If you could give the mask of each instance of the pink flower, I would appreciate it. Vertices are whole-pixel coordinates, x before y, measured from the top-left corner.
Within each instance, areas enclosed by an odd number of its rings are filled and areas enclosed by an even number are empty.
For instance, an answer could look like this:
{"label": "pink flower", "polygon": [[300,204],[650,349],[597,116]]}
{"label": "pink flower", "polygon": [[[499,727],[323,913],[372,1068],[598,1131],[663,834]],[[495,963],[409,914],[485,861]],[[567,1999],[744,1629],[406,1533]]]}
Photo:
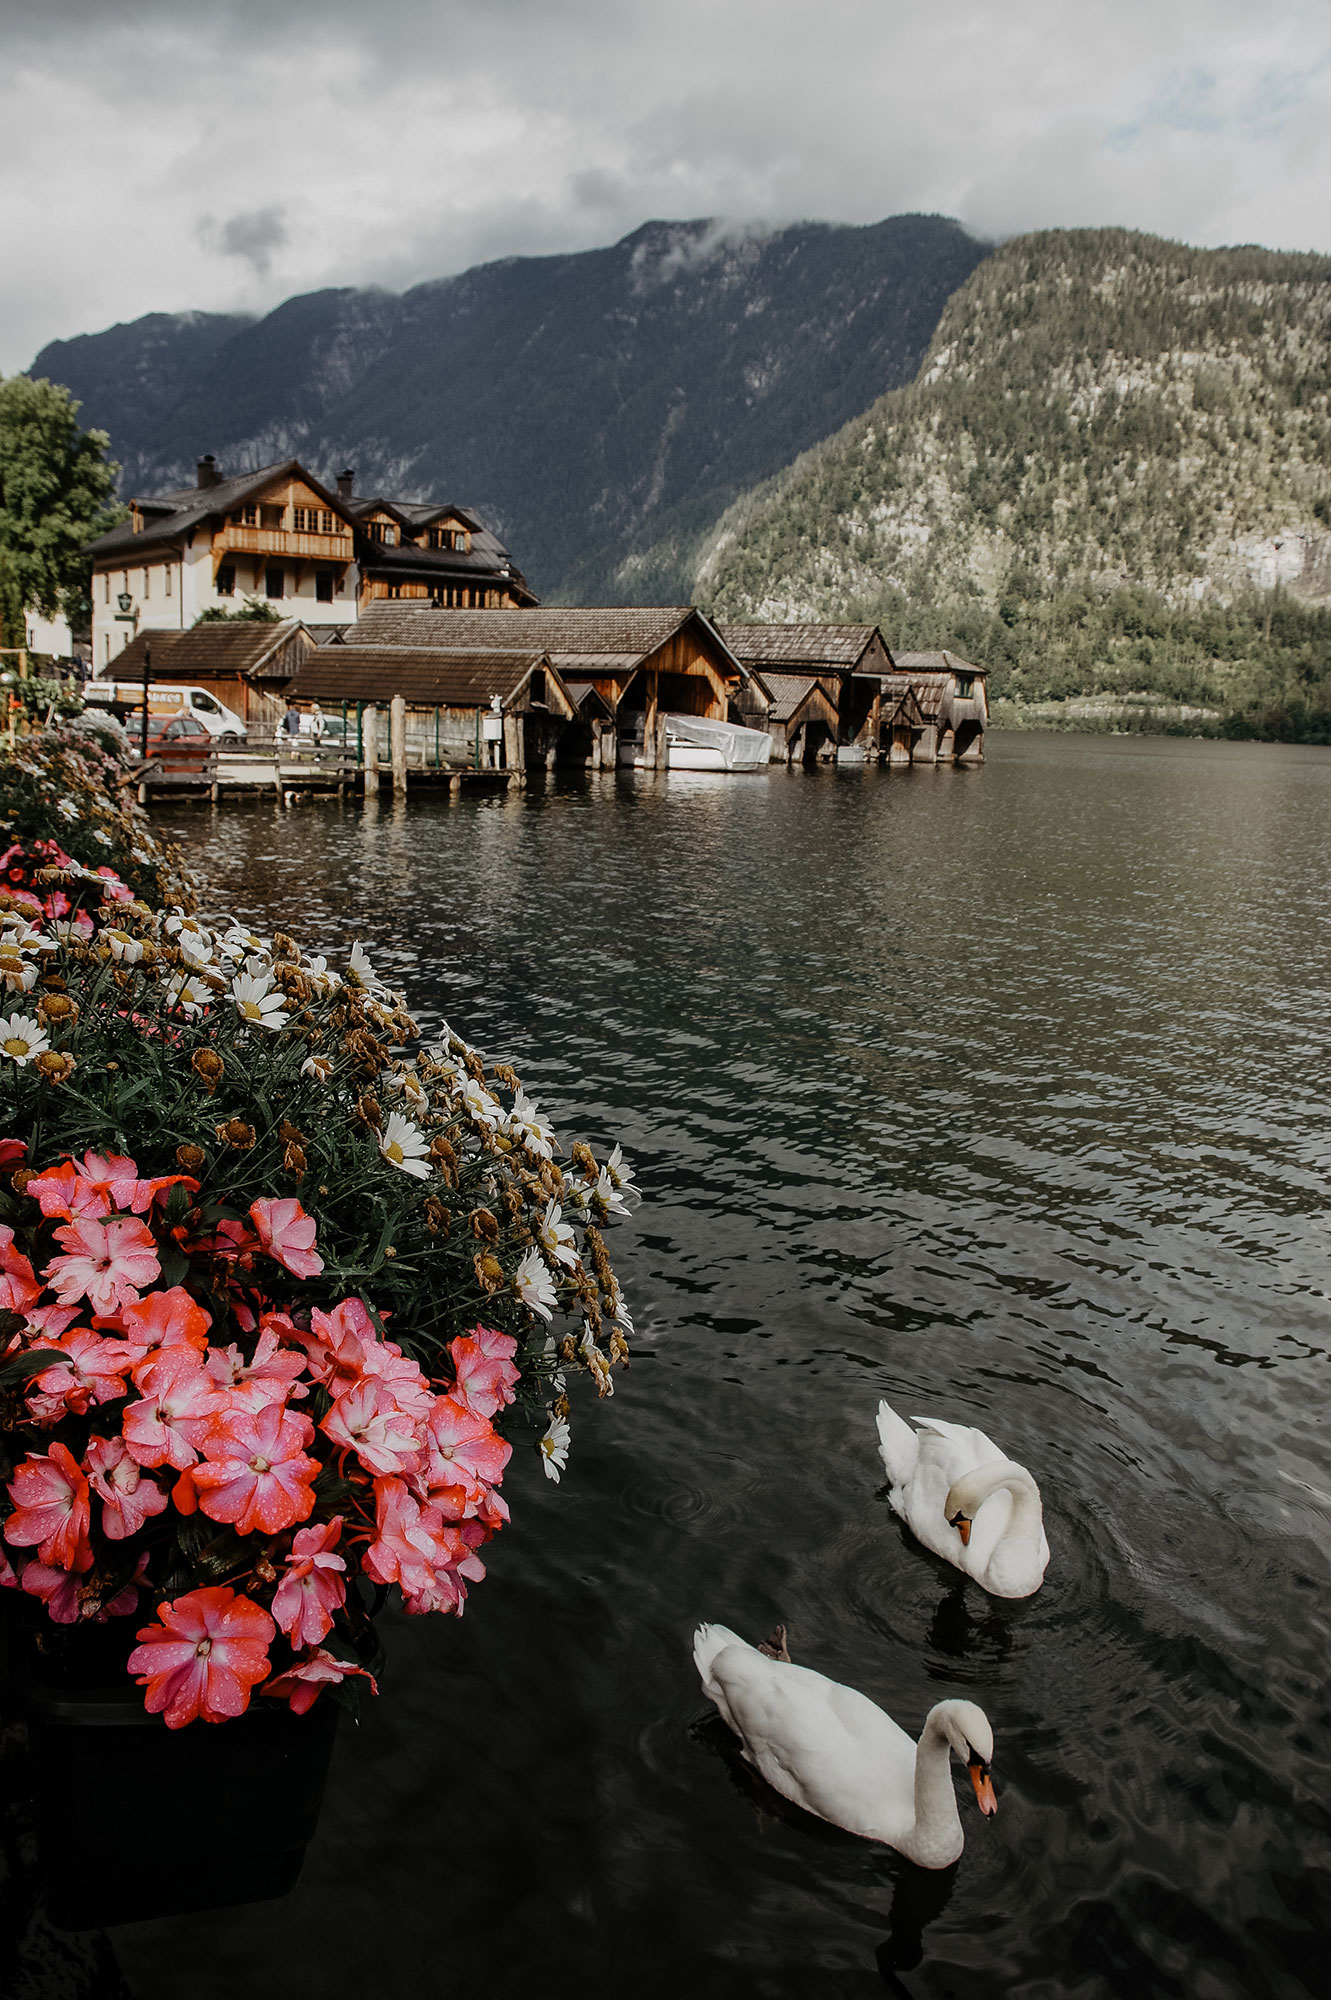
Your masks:
{"label": "pink flower", "polygon": [[245,1712],[253,1686],[267,1677],[271,1666],[266,1651],[275,1636],[274,1622],[265,1610],[225,1586],[196,1590],[158,1607],[158,1622],[137,1633],[141,1643],[129,1657],[128,1668],[147,1689],[144,1705],[149,1713],[163,1713],[168,1728],[179,1728],[200,1717],[209,1722],[221,1722]]}
{"label": "pink flower", "polygon": [[437,1398],[424,1430],[425,1457],[423,1475],[432,1493],[439,1488],[464,1489],[468,1510],[473,1512],[487,1488],[499,1482],[513,1450],[509,1444],[497,1435],[489,1421],[479,1417],[450,1395]]}
{"label": "pink flower", "polygon": [[34,1388],[44,1397],[56,1399],[62,1408],[79,1415],[85,1415],[91,1404],[112,1401],[127,1394],[124,1376],[133,1358],[133,1350],[124,1342],[104,1339],[86,1328],[77,1327],[55,1338],[34,1344],[38,1351],[48,1347],[61,1358],[35,1377]]}
{"label": "pink flower", "polygon": [[95,1588],[86,1581],[80,1582],[78,1575],[32,1560],[23,1571],[21,1589],[44,1600],[53,1623],[68,1624],[84,1621],[106,1622],[108,1618],[129,1615],[136,1611],[138,1600],[138,1580],[142,1578],[148,1562],[146,1551],[139,1560],[134,1579],[113,1598],[102,1602]]}
{"label": "pink flower", "polygon": [[295,1666],[273,1679],[260,1691],[264,1694],[287,1698],[293,1713],[304,1714],[313,1705],[324,1685],[335,1685],[352,1676],[366,1678],[373,1693],[378,1694],[377,1683],[368,1670],[339,1659],[322,1648],[315,1647]]}
{"label": "pink flower", "polygon": [[415,1467],[420,1447],[415,1420],[398,1406],[389,1386],[375,1377],[367,1377],[338,1397],[320,1427],[335,1444],[354,1451],[362,1464],[373,1474],[395,1474]]}
{"label": "pink flower", "polygon": [[144,1354],[154,1348],[188,1348],[201,1357],[206,1349],[211,1317],[182,1286],[173,1286],[129,1303],[121,1310],[120,1319],[127,1339]]}
{"label": "pink flower", "polygon": [[84,1218],[56,1230],[55,1235],[70,1254],[55,1257],[43,1270],[63,1305],[88,1297],[95,1312],[110,1314],[127,1302],[137,1300],[139,1293],[161,1275],[155,1243],[144,1223],[132,1217],[115,1217],[105,1222]]}
{"label": "pink flower", "polygon": [[323,1271],[324,1261],[314,1248],[317,1226],[295,1198],[263,1198],[252,1202],[249,1212],[263,1250],[286,1269],[299,1277],[315,1277]]}
{"label": "pink flower", "polygon": [[67,1160],[55,1167],[48,1168],[28,1182],[26,1192],[39,1202],[43,1216],[73,1220],[79,1217],[102,1218],[110,1211],[108,1201],[74,1165],[71,1161]]}
{"label": "pink flower", "polygon": [[168,1506],[167,1495],[154,1479],[144,1474],[121,1437],[93,1437],[89,1443],[83,1459],[90,1485],[103,1501],[101,1524],[103,1532],[110,1540],[123,1540],[136,1533],[147,1519],[160,1513]]}
{"label": "pink flower", "polygon": [[373,1579],[386,1585],[398,1581],[405,1590],[414,1586],[425,1588],[434,1562],[443,1558],[444,1552],[432,1537],[428,1524],[421,1526],[422,1508],[399,1477],[379,1477],[373,1481],[376,1500],[376,1538],[363,1552],[362,1567]]}
{"label": "pink flower", "polygon": [[6,1225],[0,1225],[0,1309],[6,1309],[25,1314],[41,1295],[42,1287],[36,1278],[30,1261],[20,1252],[14,1249],[14,1231]]}
{"label": "pink flower", "polygon": [[457,1379],[452,1394],[478,1416],[488,1418],[514,1399],[514,1386],[520,1378],[520,1372],[511,1359],[517,1344],[512,1338],[478,1326],[470,1336],[459,1336],[449,1344]]}
{"label": "pink flower", "polygon": [[190,1349],[173,1347],[157,1358],[138,1364],[132,1372],[143,1399],[125,1409],[122,1427],[128,1450],[140,1466],[155,1467],[168,1464],[181,1471],[195,1462],[203,1436],[224,1401]]}
{"label": "pink flower", "polygon": [[344,1559],[332,1552],[341,1534],[342,1520],[340,1516],[327,1523],[297,1531],[287,1562],[288,1572],[276,1590],[272,1602],[272,1614],[293,1646],[315,1646],[332,1629],[333,1614],[345,1601],[345,1585],[340,1578],[346,1567]]}
{"label": "pink flower", "polygon": [[232,1405],[256,1410],[271,1402],[285,1403],[289,1395],[300,1400],[309,1392],[296,1381],[305,1369],[304,1355],[282,1346],[267,1315],[252,1360],[247,1362],[239,1347],[233,1343],[222,1349],[210,1347],[205,1365],[212,1381],[231,1392]]}
{"label": "pink flower", "polygon": [[214,1519],[232,1523],[241,1535],[259,1529],[270,1535],[307,1518],[314,1506],[313,1480],[320,1470],[318,1461],[305,1455],[303,1448],[314,1436],[310,1421],[271,1403],[256,1411],[233,1408],[217,1418],[202,1441],[206,1462],[194,1467],[193,1480],[203,1512]]}
{"label": "pink flower", "polygon": [[91,1567],[93,1556],[88,1538],[90,1517],[88,1482],[66,1446],[54,1441],[47,1456],[30,1455],[16,1468],[8,1489],[16,1504],[4,1527],[5,1539],[15,1546],[37,1546],[41,1562],[63,1569],[84,1571]]}

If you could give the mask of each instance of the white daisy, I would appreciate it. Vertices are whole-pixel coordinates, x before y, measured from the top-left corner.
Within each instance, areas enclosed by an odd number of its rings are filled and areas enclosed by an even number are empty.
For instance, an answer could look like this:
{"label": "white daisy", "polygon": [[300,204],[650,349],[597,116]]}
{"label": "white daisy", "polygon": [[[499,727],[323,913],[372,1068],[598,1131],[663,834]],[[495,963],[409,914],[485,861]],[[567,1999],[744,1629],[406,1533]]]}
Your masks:
{"label": "white daisy", "polygon": [[412,1071],[401,1071],[395,1079],[396,1086],[417,1112],[422,1114],[428,1111],[430,1100],[417,1076]]}
{"label": "white daisy", "polygon": [[192,969],[202,970],[212,966],[215,960],[211,939],[205,933],[189,928],[183,928],[179,934],[177,942],[183,958]]}
{"label": "white daisy", "polygon": [[548,1429],[539,1442],[538,1448],[542,1456],[542,1468],[546,1476],[558,1484],[561,1473],[566,1467],[571,1439],[571,1430],[567,1421],[552,1413]]}
{"label": "white daisy", "polygon": [[549,1321],[556,1302],[555,1286],[538,1250],[533,1248],[525,1253],[512,1280],[513,1290],[519,1301],[534,1313]]}
{"label": "white daisy", "polygon": [[81,816],[80,808],[73,800],[67,798],[57,801],[56,810],[68,821],[72,823],[77,822]]}
{"label": "white daisy", "polygon": [[598,1396],[605,1397],[614,1395],[614,1383],[608,1361],[598,1348],[589,1327],[579,1344],[579,1351],[585,1364],[595,1379]]}
{"label": "white daisy", "polygon": [[312,1054],[301,1064],[301,1074],[315,1079],[321,1082],[326,1082],[334,1067],[332,1059],[326,1056]]}
{"label": "white daisy", "polygon": [[634,1181],[632,1166],[624,1157],[621,1145],[617,1143],[606,1163],[604,1171],[613,1184],[624,1196],[627,1201],[634,1202],[642,1199]]}
{"label": "white daisy", "polygon": [[578,1260],[574,1231],[571,1226],[561,1220],[562,1213],[559,1203],[549,1202],[542,1218],[536,1226],[535,1233],[538,1243],[550,1259],[568,1269],[574,1268]]}
{"label": "white daisy", "polygon": [[143,944],[126,931],[111,927],[104,927],[100,934],[102,940],[108,944],[114,958],[119,962],[126,964],[134,964],[140,962],[143,956]]}
{"label": "white daisy", "polygon": [[390,990],[374,971],[363,945],[358,941],[353,944],[348,964],[348,973],[372,995],[385,995]]}
{"label": "white daisy", "polygon": [[398,1112],[391,1112],[379,1137],[379,1149],[385,1160],[417,1178],[427,1178],[429,1173],[428,1157],[430,1148],[421,1130]]}
{"label": "white daisy", "polygon": [[608,1214],[613,1215],[627,1215],[630,1211],[619,1189],[610,1178],[606,1169],[602,1167],[592,1192],[594,1197],[603,1203]]}
{"label": "white daisy", "polygon": [[0,1053],[22,1066],[49,1049],[49,1040],[35,1018],[15,1013],[6,1019],[0,1016]]}
{"label": "white daisy", "polygon": [[114,845],[112,838],[103,829],[93,829],[93,837],[102,844],[109,849]]}
{"label": "white daisy", "polygon": [[257,976],[247,971],[239,973],[231,982],[230,994],[239,1013],[250,1023],[270,1029],[276,1029],[286,1025],[291,1017],[283,1005],[283,994],[272,990],[273,982],[269,976]]}
{"label": "white daisy", "polygon": [[520,1138],[527,1151],[540,1158],[551,1159],[555,1140],[554,1130],[541,1116],[538,1105],[519,1088],[509,1115],[508,1130],[516,1138]]}
{"label": "white daisy", "polygon": [[493,1129],[502,1117],[502,1109],[498,1102],[475,1078],[468,1076],[462,1092],[464,1106],[473,1122],[488,1131]]}
{"label": "white daisy", "polygon": [[0,982],[11,992],[27,992],[35,985],[39,969],[36,963],[24,959],[15,951],[8,948],[7,941],[5,946],[0,947]]}
{"label": "white daisy", "polygon": [[168,985],[166,997],[168,1006],[177,1007],[190,1019],[197,1018],[209,1001],[209,991],[206,986],[186,972],[178,972],[173,976]]}

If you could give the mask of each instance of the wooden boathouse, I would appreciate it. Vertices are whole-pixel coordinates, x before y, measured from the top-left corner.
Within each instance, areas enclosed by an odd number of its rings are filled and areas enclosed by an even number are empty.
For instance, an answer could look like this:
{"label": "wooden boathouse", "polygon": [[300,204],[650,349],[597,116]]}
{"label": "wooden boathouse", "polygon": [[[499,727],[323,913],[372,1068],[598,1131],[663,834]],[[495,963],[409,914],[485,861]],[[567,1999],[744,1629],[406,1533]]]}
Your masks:
{"label": "wooden boathouse", "polygon": [[255,733],[268,734],[279,726],[287,706],[286,692],[301,663],[319,648],[315,634],[301,621],[207,620],[185,630],[155,629],[141,630],[113,661],[115,683],[141,683],[147,662],[151,684],[198,686],[238,714]]}
{"label": "wooden boathouse", "polygon": [[877,682],[893,668],[892,655],[878,627],[870,624],[723,624],[718,627],[730,650],[761,677],[773,693],[768,726],[773,736],[773,756],[789,762],[811,763],[836,756],[840,749],[859,744],[866,756],[877,756],[879,714]]}
{"label": "wooden boathouse", "polygon": [[[397,691],[402,670],[393,666],[398,654],[433,655],[441,664],[457,656],[496,652],[542,653],[551,668],[550,683],[572,704],[572,714],[550,712],[551,734],[528,747],[530,731],[511,745],[523,768],[536,761],[610,768],[639,756],[649,769],[665,764],[665,716],[681,714],[765,729],[771,698],[764,677],[732,653],[714,624],[694,607],[560,608],[540,607],[478,611],[419,608],[408,602],[379,603],[320,649],[320,658],[374,652],[381,701]],[[310,682],[308,666],[302,673],[297,696],[303,700]]]}

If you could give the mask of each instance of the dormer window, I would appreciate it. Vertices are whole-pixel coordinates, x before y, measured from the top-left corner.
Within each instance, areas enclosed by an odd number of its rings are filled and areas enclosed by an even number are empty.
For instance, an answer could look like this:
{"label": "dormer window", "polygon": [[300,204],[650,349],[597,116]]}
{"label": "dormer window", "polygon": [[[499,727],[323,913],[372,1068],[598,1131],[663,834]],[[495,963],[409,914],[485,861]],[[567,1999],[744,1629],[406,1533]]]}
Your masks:
{"label": "dormer window", "polygon": [[231,516],[232,525],[243,526],[256,526],[258,522],[258,505],[250,504],[243,507]]}
{"label": "dormer window", "polygon": [[368,527],[368,532],[371,539],[387,546],[395,546],[397,541],[397,532],[395,526],[390,523],[379,521],[372,521]]}
{"label": "dormer window", "polygon": [[467,539],[465,531],[442,528],[432,528],[429,533],[429,546],[436,549],[466,551]]}

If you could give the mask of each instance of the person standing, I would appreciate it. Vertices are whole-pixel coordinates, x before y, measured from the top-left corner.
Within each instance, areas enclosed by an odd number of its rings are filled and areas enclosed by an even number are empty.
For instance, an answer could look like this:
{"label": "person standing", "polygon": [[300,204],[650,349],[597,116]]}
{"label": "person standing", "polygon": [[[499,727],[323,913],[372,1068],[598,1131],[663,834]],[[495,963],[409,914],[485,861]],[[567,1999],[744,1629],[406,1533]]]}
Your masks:
{"label": "person standing", "polygon": [[283,727],[284,731],[293,744],[301,732],[302,717],[293,700],[289,705],[284,720]]}
{"label": "person standing", "polygon": [[318,701],[313,704],[310,721],[310,732],[314,739],[316,747],[320,745],[325,733],[326,719]]}

